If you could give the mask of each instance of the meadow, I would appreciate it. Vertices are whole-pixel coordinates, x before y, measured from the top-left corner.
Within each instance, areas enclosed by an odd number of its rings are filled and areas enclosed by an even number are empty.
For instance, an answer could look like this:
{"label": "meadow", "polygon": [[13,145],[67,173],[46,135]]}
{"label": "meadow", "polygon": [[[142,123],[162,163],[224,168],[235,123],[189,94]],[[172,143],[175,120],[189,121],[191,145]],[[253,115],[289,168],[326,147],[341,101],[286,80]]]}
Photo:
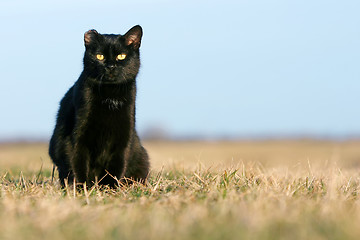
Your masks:
{"label": "meadow", "polygon": [[146,185],[134,184],[113,189],[96,185],[81,192],[75,190],[71,187],[61,190],[56,174],[53,180],[51,176],[52,164],[47,154],[47,143],[0,144],[0,239],[80,239],[174,239],[204,240],[213,239],[359,239],[360,233],[360,141],[330,141],[296,140],[290,141],[272,141],[204,142],[168,142],[162,141],[144,142],[152,162],[151,174]]}

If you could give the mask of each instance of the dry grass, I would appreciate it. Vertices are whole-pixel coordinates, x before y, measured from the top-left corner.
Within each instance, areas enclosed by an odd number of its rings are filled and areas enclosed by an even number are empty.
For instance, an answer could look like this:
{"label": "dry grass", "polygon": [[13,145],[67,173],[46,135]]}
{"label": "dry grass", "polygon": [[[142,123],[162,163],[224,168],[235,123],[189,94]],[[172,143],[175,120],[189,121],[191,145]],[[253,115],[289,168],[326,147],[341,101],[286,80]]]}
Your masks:
{"label": "dry grass", "polygon": [[0,239],[192,239],[358,239],[360,232],[358,225],[360,218],[360,176],[359,172],[360,154],[360,142],[273,141],[263,142],[179,142],[148,142],[146,146],[152,159],[152,173],[146,185],[135,184],[129,187],[123,187],[113,190],[96,186],[82,193],[77,192],[70,188],[61,192],[58,181],[51,182],[51,163],[47,155],[46,144],[0,145]]}

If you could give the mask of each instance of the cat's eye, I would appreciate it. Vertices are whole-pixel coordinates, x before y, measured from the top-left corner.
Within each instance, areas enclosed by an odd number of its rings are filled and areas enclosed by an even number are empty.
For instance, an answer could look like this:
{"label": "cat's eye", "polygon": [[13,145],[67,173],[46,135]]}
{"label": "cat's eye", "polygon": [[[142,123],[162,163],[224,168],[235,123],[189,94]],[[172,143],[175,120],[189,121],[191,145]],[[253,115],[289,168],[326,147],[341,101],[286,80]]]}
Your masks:
{"label": "cat's eye", "polygon": [[104,60],[104,55],[98,54],[97,53],[96,58],[101,61],[102,60]]}
{"label": "cat's eye", "polygon": [[119,54],[118,56],[117,54],[116,60],[120,60],[120,61],[125,59],[126,58],[126,54]]}

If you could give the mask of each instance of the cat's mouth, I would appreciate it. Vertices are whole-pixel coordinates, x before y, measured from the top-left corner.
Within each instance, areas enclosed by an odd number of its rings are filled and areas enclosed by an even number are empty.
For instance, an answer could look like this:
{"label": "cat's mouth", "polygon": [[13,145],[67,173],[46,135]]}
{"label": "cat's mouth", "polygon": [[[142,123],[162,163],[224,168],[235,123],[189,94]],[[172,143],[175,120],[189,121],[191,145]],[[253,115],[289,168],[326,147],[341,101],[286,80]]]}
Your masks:
{"label": "cat's mouth", "polygon": [[100,82],[103,83],[113,83],[111,84],[117,83],[121,83],[119,76],[113,73],[107,73],[103,74],[100,78]]}

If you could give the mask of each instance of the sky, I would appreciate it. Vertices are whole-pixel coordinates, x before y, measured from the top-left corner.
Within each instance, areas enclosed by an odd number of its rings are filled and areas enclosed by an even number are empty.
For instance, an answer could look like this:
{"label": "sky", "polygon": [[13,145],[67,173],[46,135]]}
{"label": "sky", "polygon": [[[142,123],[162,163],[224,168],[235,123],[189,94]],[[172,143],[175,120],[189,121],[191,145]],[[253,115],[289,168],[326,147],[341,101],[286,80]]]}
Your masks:
{"label": "sky", "polygon": [[127,1],[103,0],[52,1],[38,0],[1,0],[0,5],[0,71],[0,140],[26,138],[49,138],[53,130],[59,102],[64,94],[78,78],[82,70],[82,60],[84,51],[83,34],[90,29],[95,29],[99,32],[123,34],[134,25],[140,24],[144,31],[141,48],[141,68],[138,79],[136,126],[141,135],[153,129],[160,129],[170,136],[182,138],[201,136],[206,138],[280,136],[348,137],[360,135],[360,0],[335,0],[275,0],[171,1],[163,0],[147,1],[143,0]]}

